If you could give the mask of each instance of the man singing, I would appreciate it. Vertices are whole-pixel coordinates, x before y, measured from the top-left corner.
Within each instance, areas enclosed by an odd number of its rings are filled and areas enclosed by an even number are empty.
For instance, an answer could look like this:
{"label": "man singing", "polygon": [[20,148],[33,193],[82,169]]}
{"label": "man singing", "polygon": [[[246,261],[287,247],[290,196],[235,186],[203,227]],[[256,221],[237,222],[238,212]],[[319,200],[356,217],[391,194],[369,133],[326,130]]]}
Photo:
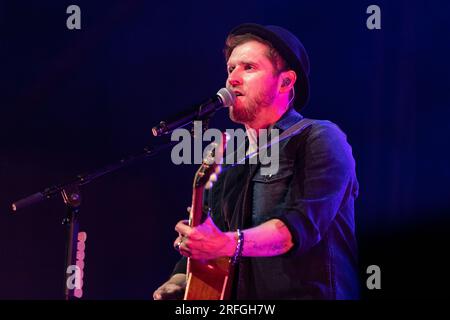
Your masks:
{"label": "man singing", "polygon": [[[332,122],[324,120],[312,120],[307,128],[279,143],[279,166],[276,174],[264,175],[261,171],[261,165],[237,165],[221,175],[208,196],[211,215],[201,225],[192,228],[183,220],[176,225],[179,236],[174,243],[176,248],[183,256],[176,266],[169,280],[153,293],[154,300],[182,298],[186,285],[186,257],[193,259],[214,259],[220,257],[238,257],[231,299],[357,299],[359,295],[357,252],[355,234],[354,201],[358,193],[358,185],[352,151],[344,133]],[[306,119],[298,112],[307,104],[309,97],[309,60],[305,49],[297,37],[287,30],[278,26],[264,26],[256,24],[242,24],[232,30],[226,40],[225,52],[228,74],[225,86],[236,94],[236,100],[229,110],[232,121],[245,125],[248,135],[247,147],[252,150],[257,143],[257,134],[262,129],[278,129],[281,134],[295,124]]]}

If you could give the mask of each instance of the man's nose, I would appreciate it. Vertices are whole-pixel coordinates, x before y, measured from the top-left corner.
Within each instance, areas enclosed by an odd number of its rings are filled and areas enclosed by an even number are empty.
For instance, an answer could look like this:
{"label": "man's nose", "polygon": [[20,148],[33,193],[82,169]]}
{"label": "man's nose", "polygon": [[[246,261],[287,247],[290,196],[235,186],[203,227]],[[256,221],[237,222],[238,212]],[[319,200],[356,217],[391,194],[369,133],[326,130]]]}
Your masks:
{"label": "man's nose", "polygon": [[236,70],[233,70],[228,76],[228,83],[232,86],[238,86],[242,84],[242,79]]}

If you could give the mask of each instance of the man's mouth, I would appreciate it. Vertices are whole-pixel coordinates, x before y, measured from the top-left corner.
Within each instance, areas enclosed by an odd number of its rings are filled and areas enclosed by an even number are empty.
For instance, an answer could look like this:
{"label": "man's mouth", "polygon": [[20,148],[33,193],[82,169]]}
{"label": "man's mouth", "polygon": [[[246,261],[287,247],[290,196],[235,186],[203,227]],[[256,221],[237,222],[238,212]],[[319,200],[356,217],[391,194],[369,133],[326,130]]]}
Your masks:
{"label": "man's mouth", "polygon": [[238,91],[234,91],[236,97],[240,96],[244,96],[243,95],[242,93]]}

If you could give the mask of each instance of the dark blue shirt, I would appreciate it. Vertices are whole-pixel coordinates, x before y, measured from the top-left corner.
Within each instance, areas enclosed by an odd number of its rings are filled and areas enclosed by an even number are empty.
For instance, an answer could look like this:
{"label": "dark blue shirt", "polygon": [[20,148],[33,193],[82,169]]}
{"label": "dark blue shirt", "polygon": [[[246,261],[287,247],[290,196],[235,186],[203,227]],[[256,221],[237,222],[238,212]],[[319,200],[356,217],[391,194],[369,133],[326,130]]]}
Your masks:
{"label": "dark blue shirt", "polygon": [[[355,164],[351,148],[344,133],[332,122],[314,119],[313,124],[298,134],[279,143],[279,171],[272,175],[261,175],[261,165],[238,165],[228,170],[221,176],[208,195],[209,205],[212,209],[214,222],[224,231],[249,228],[275,218],[282,220],[291,232],[294,245],[286,254],[272,257],[242,257],[238,267],[235,282],[234,298],[239,299],[355,299],[359,298],[357,251],[355,235],[354,201],[358,193],[358,184],[355,172]],[[293,109],[289,109],[273,127],[282,132],[301,120],[302,116]],[[185,272],[185,261],[181,261],[173,272]]]}

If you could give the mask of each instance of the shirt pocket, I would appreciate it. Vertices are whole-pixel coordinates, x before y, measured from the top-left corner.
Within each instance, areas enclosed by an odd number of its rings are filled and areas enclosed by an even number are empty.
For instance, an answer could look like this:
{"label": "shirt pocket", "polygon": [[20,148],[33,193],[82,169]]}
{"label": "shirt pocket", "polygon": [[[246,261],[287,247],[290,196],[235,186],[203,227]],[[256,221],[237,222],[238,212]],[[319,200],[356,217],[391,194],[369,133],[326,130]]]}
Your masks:
{"label": "shirt pocket", "polygon": [[294,159],[290,159],[285,157],[283,153],[280,153],[280,158],[278,162],[278,171],[273,174],[262,174],[264,167],[263,165],[260,165],[252,180],[254,182],[261,183],[265,183],[269,184],[276,183],[293,175],[294,169]]}
{"label": "shirt pocket", "polygon": [[294,175],[292,166],[281,167],[277,174],[269,175],[261,175],[259,168],[252,179],[253,189],[252,212],[252,219],[254,224],[259,224],[263,222],[274,213],[277,206],[282,206],[285,201],[286,195],[289,190]]}
{"label": "shirt pocket", "polygon": [[260,169],[258,169],[258,171],[255,175],[252,180],[253,182],[271,184],[275,184],[281,180],[285,179],[293,175],[293,171],[291,170],[280,170],[275,174],[263,175],[260,173]]}

